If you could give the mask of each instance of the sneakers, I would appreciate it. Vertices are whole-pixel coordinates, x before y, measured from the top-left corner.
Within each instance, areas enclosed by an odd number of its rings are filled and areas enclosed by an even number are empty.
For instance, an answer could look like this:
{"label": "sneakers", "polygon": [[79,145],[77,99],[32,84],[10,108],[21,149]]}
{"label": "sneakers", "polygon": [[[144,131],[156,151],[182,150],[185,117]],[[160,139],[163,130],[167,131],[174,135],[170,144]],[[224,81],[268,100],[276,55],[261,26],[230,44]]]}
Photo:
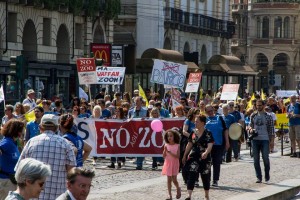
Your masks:
{"label": "sneakers", "polygon": [[116,168],[121,169],[122,166],[121,163],[118,163],[118,167]]}
{"label": "sneakers", "polygon": [[142,170],[142,168],[143,167],[140,166],[136,167],[136,170]]}
{"label": "sneakers", "polygon": [[218,181],[213,181],[212,186],[214,187],[218,187]]}
{"label": "sneakers", "polygon": [[107,167],[110,168],[115,168],[115,164],[113,163],[112,163]]}
{"label": "sneakers", "polygon": [[262,183],[262,180],[261,179],[257,179],[256,183]]}

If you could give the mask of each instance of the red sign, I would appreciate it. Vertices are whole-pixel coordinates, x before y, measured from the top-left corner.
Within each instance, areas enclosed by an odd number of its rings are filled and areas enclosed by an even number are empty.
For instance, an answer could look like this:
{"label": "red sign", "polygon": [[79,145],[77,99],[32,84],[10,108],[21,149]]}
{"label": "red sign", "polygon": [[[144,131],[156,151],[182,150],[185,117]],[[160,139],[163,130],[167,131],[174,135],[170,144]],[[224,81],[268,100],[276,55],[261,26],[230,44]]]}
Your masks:
{"label": "red sign", "polygon": [[202,73],[191,73],[189,74],[188,83],[200,83],[201,79],[201,77]]}
{"label": "red sign", "polygon": [[89,84],[97,84],[96,71],[95,59],[93,58],[80,58],[76,60],[78,75],[79,79],[79,83],[80,85]]}
{"label": "red sign", "polygon": [[142,120],[140,119],[132,119],[127,121],[119,120],[92,120],[76,119],[77,124],[78,128],[78,135],[85,139],[86,142],[90,144],[93,148],[92,154],[96,156],[152,156],[157,157],[162,155],[164,143],[163,136],[165,130],[182,128],[184,120],[184,118],[180,118],[176,119],[162,119],[163,126],[164,132],[155,132],[150,128],[151,120],[149,119]]}
{"label": "red sign", "polygon": [[93,52],[94,56],[94,58],[101,59],[105,60],[104,61],[103,66],[112,66],[111,58],[111,54],[112,48],[111,44],[100,44],[92,43],[91,46],[91,52]]}

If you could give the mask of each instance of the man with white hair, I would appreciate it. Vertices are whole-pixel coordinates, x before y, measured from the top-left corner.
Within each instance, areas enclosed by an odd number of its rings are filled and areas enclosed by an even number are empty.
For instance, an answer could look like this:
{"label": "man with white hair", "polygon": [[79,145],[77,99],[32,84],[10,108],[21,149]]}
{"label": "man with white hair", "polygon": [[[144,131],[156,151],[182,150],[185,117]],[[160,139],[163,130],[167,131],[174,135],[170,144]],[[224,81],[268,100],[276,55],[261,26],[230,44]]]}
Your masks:
{"label": "man with white hair", "polygon": [[58,121],[58,117],[52,114],[47,114],[42,117],[40,124],[40,130],[41,134],[29,140],[26,144],[24,148],[17,164],[15,165],[17,170],[19,163],[22,159],[29,158],[33,158],[50,165],[52,169],[52,174],[47,180],[45,184],[45,189],[40,195],[40,199],[48,200],[57,198],[61,194],[65,191],[66,187],[66,177],[67,173],[71,168],[76,166],[76,158],[72,147],[70,143],[63,138],[56,134],[59,125]]}
{"label": "man with white hair", "polygon": [[23,100],[23,104],[22,102],[23,106],[24,104],[28,104],[30,105],[30,109],[32,109],[36,107],[35,96],[35,91],[33,89],[29,89],[27,92],[27,98]]}

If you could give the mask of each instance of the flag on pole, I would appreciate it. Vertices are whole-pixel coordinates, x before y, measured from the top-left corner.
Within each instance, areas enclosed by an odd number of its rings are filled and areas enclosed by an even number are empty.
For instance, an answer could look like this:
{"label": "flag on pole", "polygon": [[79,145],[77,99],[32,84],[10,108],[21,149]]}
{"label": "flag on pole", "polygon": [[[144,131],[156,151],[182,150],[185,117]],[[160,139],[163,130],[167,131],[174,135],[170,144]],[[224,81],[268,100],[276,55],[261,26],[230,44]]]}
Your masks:
{"label": "flag on pole", "polygon": [[79,96],[80,100],[82,98],[84,98],[87,102],[88,100],[89,99],[87,94],[80,86],[79,88]]}
{"label": "flag on pole", "polygon": [[148,105],[148,100],[143,89],[140,84],[138,84],[139,90],[139,96],[141,96],[146,102],[146,107],[148,107],[149,103]]}
{"label": "flag on pole", "polygon": [[266,100],[266,96],[263,91],[263,89],[261,89],[261,98],[262,100]]}
{"label": "flag on pole", "polygon": [[0,103],[3,101],[5,101],[4,90],[3,89],[3,85],[1,85],[0,90]]}
{"label": "flag on pole", "polygon": [[252,106],[252,101],[253,99],[254,101],[255,97],[254,93],[253,93],[250,100],[249,101],[247,105],[247,109],[252,108],[253,104]]}
{"label": "flag on pole", "polygon": [[[34,109],[32,109],[26,113],[24,114],[26,115],[24,115],[27,122],[34,121],[35,120],[35,116]],[[36,106],[42,107],[42,101],[41,103]]]}

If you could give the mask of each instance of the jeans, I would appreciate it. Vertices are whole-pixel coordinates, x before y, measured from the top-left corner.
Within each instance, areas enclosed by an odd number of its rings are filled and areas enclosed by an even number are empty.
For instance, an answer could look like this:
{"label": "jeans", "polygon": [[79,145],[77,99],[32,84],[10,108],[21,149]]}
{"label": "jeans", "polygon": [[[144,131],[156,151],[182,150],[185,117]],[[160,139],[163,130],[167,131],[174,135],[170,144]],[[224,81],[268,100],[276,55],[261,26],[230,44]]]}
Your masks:
{"label": "jeans", "polygon": [[268,180],[270,179],[270,173],[269,175],[270,170],[269,151],[269,140],[253,140],[252,143],[253,153],[255,172],[256,170],[256,177],[260,180],[262,180],[262,174],[260,164],[260,152],[262,153],[263,163],[264,163],[265,175],[265,179]]}
{"label": "jeans", "polygon": [[145,157],[137,157],[136,162],[137,167],[141,167],[142,169],[143,165],[143,162]]}
{"label": "jeans", "polygon": [[232,152],[232,150],[234,154],[234,158],[237,159],[238,157],[239,150],[238,143],[240,141],[236,140],[229,139],[230,141],[230,147],[227,151],[226,158],[226,162],[231,162]]}
{"label": "jeans", "polygon": [[222,145],[213,145],[211,153],[213,168],[213,181],[218,181],[220,176],[220,170],[222,161],[222,157],[224,150],[224,146]]}

